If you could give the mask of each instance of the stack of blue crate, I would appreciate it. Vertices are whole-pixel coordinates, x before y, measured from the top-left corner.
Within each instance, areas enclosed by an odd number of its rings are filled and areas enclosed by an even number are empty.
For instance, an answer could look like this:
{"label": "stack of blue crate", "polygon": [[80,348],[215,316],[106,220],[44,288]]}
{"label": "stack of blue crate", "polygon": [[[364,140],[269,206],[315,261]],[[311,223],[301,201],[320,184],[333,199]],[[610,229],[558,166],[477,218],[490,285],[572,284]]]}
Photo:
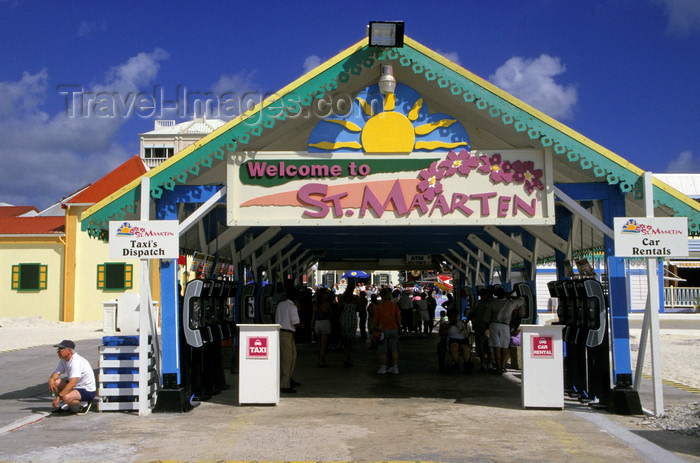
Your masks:
{"label": "stack of blue crate", "polygon": [[[103,337],[100,349],[98,384],[99,410],[104,411],[129,410],[138,410],[139,384],[139,335],[134,336],[107,336]],[[155,361],[152,349],[152,340],[149,335],[149,357],[148,361],[149,369],[149,399],[154,395],[156,383]]]}

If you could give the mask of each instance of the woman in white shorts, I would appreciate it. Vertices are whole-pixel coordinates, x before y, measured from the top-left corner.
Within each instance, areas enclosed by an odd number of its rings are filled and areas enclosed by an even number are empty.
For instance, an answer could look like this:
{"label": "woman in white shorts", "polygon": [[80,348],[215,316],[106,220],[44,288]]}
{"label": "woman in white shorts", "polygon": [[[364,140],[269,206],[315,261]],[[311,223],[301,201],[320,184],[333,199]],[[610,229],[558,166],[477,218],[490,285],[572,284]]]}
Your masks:
{"label": "woman in white shorts", "polygon": [[318,350],[319,362],[319,367],[326,367],[325,356],[327,349],[329,337],[331,333],[331,317],[334,305],[334,295],[327,288],[320,288],[316,294],[316,299],[313,307],[312,324],[316,338]]}

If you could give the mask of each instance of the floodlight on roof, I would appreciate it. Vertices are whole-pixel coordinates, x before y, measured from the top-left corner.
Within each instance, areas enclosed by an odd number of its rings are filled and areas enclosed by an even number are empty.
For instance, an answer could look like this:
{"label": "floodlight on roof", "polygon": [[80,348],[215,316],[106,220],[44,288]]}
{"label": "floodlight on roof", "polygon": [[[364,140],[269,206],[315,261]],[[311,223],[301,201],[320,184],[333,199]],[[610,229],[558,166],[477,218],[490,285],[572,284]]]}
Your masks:
{"label": "floodlight on roof", "polygon": [[402,47],[404,38],[404,21],[370,21],[368,26],[369,46],[384,47]]}
{"label": "floodlight on roof", "polygon": [[393,67],[390,65],[381,65],[382,73],[380,79],[378,83],[381,94],[385,95],[394,93],[396,85],[396,81],[393,75]]}

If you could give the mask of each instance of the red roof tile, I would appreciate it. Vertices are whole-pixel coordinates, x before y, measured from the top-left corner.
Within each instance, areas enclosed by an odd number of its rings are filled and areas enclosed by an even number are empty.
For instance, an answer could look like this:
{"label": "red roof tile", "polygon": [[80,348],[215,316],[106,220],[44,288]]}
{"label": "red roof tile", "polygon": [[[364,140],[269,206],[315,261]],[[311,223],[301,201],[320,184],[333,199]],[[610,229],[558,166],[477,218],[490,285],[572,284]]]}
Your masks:
{"label": "red roof tile", "polygon": [[25,234],[40,235],[47,234],[45,235],[65,234],[65,216],[37,216],[35,217],[0,217],[0,235],[14,235]]}
{"label": "red roof tile", "polygon": [[33,206],[0,206],[0,217],[17,217],[28,212],[34,211],[37,212],[39,211]]}
{"label": "red roof tile", "polygon": [[124,163],[89,186],[84,190],[68,200],[65,204],[93,204],[98,202],[107,197],[143,174],[147,172],[147,168],[139,156],[135,155]]}

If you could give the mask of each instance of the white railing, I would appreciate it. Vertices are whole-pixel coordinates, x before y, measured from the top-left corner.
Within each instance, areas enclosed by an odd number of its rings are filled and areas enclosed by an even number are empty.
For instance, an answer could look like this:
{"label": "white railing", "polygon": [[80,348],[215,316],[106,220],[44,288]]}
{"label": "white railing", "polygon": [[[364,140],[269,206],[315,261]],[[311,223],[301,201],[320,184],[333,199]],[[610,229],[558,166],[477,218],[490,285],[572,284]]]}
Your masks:
{"label": "white railing", "polygon": [[143,163],[150,168],[152,168],[156,167],[169,158],[142,158]]}
{"label": "white railing", "polygon": [[664,294],[665,299],[664,303],[665,307],[694,307],[700,303],[700,287],[664,287]]}

